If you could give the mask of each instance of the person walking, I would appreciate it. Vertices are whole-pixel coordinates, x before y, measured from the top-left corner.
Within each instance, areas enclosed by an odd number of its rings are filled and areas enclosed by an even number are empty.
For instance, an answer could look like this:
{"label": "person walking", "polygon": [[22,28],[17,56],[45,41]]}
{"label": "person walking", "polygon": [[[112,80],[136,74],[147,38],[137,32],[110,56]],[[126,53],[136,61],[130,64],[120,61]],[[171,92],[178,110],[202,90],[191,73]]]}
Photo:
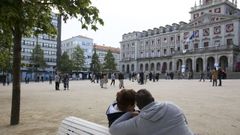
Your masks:
{"label": "person walking", "polygon": [[113,135],[193,135],[192,130],[188,127],[188,123],[184,114],[182,110],[175,104],[171,102],[159,102],[155,101],[150,92],[145,89],[141,89],[136,93],[135,100],[137,106],[140,110],[140,113],[136,112],[128,112],[124,114],[119,118],[113,122],[109,129],[110,134]]}
{"label": "person walking", "polygon": [[99,79],[100,77],[100,87],[103,88],[104,80],[104,75],[105,74],[101,73]]}
{"label": "person walking", "polygon": [[110,85],[116,86],[115,85],[115,80],[116,78],[115,73],[112,73],[111,76],[111,81]]}
{"label": "person walking", "polygon": [[119,89],[124,88],[124,77],[123,73],[120,72],[118,76],[119,82]]}
{"label": "person walking", "polygon": [[60,77],[57,73],[55,76],[55,90],[59,90],[60,78]]}

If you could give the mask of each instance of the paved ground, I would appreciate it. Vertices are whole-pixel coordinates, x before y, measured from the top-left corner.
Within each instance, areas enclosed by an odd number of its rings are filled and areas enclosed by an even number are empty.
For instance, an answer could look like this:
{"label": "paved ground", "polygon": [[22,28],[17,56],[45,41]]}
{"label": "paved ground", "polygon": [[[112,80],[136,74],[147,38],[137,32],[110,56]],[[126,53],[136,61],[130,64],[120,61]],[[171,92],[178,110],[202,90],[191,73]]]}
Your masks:
{"label": "paved ground", "polygon": [[[115,98],[116,93],[118,90],[118,80],[115,86],[108,86],[108,88],[102,89],[100,88],[99,84],[94,84],[89,81],[70,81],[70,91],[54,91],[54,85],[49,85],[48,82],[24,84],[21,85],[21,115],[20,124],[16,126],[9,126],[11,106],[11,86],[0,86],[0,135],[55,135],[61,120],[68,116],[75,116],[104,125],[107,125],[107,120],[105,114],[105,112],[108,106]],[[149,82],[145,85],[139,85],[128,80],[125,80],[125,84],[126,88],[131,88],[137,90],[141,88],[145,88],[151,91],[156,100],[163,100],[172,101],[179,105],[184,111],[189,122],[189,125],[194,132],[203,135],[240,135],[240,80],[223,80],[223,87],[212,87],[210,82],[200,82],[197,80],[161,80],[155,83]]]}

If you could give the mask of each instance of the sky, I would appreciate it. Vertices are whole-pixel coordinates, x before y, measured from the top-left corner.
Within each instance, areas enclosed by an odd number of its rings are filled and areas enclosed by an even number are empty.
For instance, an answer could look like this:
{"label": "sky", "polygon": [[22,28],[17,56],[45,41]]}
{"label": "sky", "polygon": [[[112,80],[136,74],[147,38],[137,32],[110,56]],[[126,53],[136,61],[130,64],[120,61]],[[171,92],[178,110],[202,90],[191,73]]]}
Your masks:
{"label": "sky", "polygon": [[[92,0],[92,4],[99,9],[100,13],[100,18],[104,19],[104,26],[98,25],[98,29],[96,32],[92,30],[81,30],[81,23],[74,19],[68,20],[67,23],[62,22],[62,40],[63,40],[79,35],[85,36],[93,39],[93,42],[99,45],[103,45],[115,47],[120,47],[120,43],[122,39],[122,35],[130,32],[137,31],[141,32],[148,29],[159,28],[160,26],[171,25],[174,23],[179,23],[180,21],[189,22],[190,18],[189,11],[195,4],[195,0]],[[197,0],[196,4],[199,5],[199,0]]]}

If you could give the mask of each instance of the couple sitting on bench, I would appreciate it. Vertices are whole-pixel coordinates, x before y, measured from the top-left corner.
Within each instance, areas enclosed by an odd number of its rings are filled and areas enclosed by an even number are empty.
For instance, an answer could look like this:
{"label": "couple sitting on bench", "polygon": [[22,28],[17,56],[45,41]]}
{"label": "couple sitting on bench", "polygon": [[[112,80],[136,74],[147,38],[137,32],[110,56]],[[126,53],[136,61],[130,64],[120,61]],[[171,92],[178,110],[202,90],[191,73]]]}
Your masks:
{"label": "couple sitting on bench", "polygon": [[[152,96],[150,92],[145,89],[142,89],[136,92],[133,90],[124,89],[117,93],[116,100],[113,104],[111,104],[107,110],[106,114],[108,118],[109,124],[109,132],[113,135],[193,135],[192,131],[188,127],[186,118],[181,109],[176,105],[172,103],[168,102],[156,102]],[[135,111],[135,102],[140,111]]]}

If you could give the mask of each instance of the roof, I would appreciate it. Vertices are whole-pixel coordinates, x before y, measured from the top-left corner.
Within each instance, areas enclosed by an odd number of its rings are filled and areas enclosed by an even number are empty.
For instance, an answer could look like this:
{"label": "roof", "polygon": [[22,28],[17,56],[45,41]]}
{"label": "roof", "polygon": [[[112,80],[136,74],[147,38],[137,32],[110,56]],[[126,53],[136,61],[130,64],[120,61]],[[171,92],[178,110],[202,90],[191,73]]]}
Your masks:
{"label": "roof", "polygon": [[120,48],[117,48],[109,46],[101,45],[96,45],[95,43],[94,48],[97,50],[102,51],[106,51],[106,53],[109,49],[112,53],[120,53]]}

